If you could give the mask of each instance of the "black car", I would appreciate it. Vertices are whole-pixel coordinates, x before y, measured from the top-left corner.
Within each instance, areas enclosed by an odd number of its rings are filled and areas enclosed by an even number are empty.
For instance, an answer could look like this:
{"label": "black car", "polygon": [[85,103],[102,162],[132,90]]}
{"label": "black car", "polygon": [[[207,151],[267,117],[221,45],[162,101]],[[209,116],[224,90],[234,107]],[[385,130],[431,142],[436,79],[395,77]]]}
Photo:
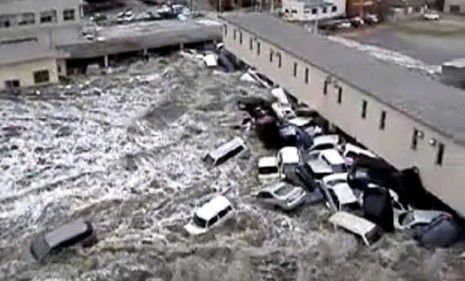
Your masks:
{"label": "black car", "polygon": [[66,247],[72,246],[79,243],[83,246],[88,246],[96,242],[96,235],[93,227],[91,223],[82,219],[77,219],[61,226],[47,233],[41,235],[34,240],[33,241],[30,246],[30,252],[37,261],[41,262],[50,254]]}
{"label": "black car", "polygon": [[379,159],[370,158],[361,156],[360,158],[356,160],[349,171],[348,176],[348,183],[352,188],[356,188],[361,190],[365,190],[369,184],[374,184],[380,186],[387,186],[386,184],[392,177],[396,173],[396,169],[391,166],[383,160]]}
{"label": "black car", "polygon": [[305,188],[310,191],[317,189],[318,185],[318,183],[317,183],[312,175],[311,171],[303,165],[300,165],[295,168],[295,172],[296,180],[298,180],[301,184]]}

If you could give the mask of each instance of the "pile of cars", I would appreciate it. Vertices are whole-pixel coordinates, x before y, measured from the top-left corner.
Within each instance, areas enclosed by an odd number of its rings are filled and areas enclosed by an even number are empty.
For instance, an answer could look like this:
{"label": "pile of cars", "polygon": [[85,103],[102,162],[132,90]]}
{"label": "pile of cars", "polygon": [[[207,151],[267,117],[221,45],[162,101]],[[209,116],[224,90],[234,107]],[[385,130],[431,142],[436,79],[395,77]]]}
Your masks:
{"label": "pile of cars", "polygon": [[[330,132],[317,113],[299,102],[282,88],[273,88],[271,81],[250,68],[240,79],[260,84],[268,89],[273,98],[269,100],[259,97],[242,97],[237,100],[238,109],[247,112],[246,124],[255,129],[258,136],[266,146],[272,144],[276,154],[260,157],[257,162],[257,178],[261,188],[253,194],[258,204],[290,212],[306,204],[320,204],[327,207],[331,213],[328,222],[357,236],[369,247],[379,243],[385,232],[410,230],[414,238],[423,245],[434,247],[447,247],[456,242],[460,235],[459,226],[450,212],[437,210],[417,209],[415,202],[401,183],[403,174],[360,144],[343,141],[347,137]],[[197,210],[185,230],[194,235],[202,233],[206,229],[223,221],[225,207],[232,206],[222,194],[221,199],[215,198]],[[249,150],[245,142],[237,137],[212,151],[203,159],[210,168]],[[208,205],[212,214],[205,215]],[[215,201],[223,202],[217,207]]]}

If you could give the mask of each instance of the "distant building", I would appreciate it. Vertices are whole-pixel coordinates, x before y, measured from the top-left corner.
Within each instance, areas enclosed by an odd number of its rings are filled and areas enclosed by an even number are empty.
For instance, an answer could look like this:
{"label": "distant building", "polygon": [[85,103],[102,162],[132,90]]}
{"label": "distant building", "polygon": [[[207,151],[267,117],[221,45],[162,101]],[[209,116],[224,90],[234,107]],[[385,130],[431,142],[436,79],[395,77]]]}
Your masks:
{"label": "distant building", "polygon": [[465,0],[445,0],[444,5],[444,12],[460,14],[465,14]]}
{"label": "distant building", "polygon": [[284,15],[285,19],[292,21],[310,21],[328,19],[337,17],[345,15],[346,7],[346,0],[327,0],[329,1],[321,0],[282,0],[282,11]]}
{"label": "distant building", "polygon": [[363,17],[367,14],[377,14],[378,4],[379,3],[375,0],[347,0],[346,9],[346,15],[350,17],[359,16]]}
{"label": "distant building", "polygon": [[83,12],[83,0],[0,0],[0,90],[10,90],[16,88],[58,82],[58,75],[66,75],[66,66],[63,59],[66,55],[56,50],[57,47],[75,43],[80,41]]}

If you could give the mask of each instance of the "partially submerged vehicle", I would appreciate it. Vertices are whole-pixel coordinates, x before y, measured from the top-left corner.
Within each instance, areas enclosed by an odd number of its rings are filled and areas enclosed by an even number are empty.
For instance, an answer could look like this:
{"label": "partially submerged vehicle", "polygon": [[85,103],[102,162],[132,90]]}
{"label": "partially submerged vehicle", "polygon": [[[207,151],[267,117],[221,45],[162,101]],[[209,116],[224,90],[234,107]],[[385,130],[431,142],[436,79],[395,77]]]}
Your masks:
{"label": "partially submerged vehicle", "polygon": [[265,204],[278,207],[284,210],[292,210],[304,203],[306,194],[305,190],[301,187],[293,186],[287,183],[283,182],[276,182],[265,186],[265,187],[258,192],[256,196],[259,201]]}
{"label": "partially submerged vehicle", "polygon": [[363,241],[365,245],[370,247],[375,245],[382,237],[383,233],[382,229],[375,224],[365,219],[349,213],[344,211],[339,211],[334,214],[329,218],[329,222],[338,227],[342,228],[350,233],[354,234],[358,237]]}
{"label": "partially submerged vehicle", "polygon": [[240,137],[236,137],[228,142],[223,144],[217,148],[207,154],[203,159],[204,163],[209,167],[217,166],[223,163],[229,159],[247,150],[247,147],[244,141]]}
{"label": "partially submerged vehicle", "polygon": [[448,217],[453,217],[447,213],[442,211],[432,210],[409,210],[401,212],[394,212],[394,228],[402,230],[417,227],[425,226],[431,223],[436,219],[441,216]]}
{"label": "partially submerged vehicle", "polygon": [[41,262],[49,255],[62,249],[68,247],[78,244],[85,247],[90,245],[96,241],[96,236],[94,228],[91,223],[82,219],[77,219],[61,226],[51,231],[41,235],[32,241],[30,248],[30,252],[34,259]]}
{"label": "partially submerged vehicle", "polygon": [[234,209],[232,205],[228,199],[222,195],[218,195],[205,204],[195,211],[192,220],[183,228],[191,235],[199,235],[208,232],[211,228],[216,227],[220,225],[229,219],[234,213]]}
{"label": "partially submerged vehicle", "polygon": [[265,183],[271,181],[277,180],[281,178],[281,175],[278,166],[278,162],[276,157],[271,156],[267,157],[263,157],[259,158],[258,163],[258,179],[260,183]]}

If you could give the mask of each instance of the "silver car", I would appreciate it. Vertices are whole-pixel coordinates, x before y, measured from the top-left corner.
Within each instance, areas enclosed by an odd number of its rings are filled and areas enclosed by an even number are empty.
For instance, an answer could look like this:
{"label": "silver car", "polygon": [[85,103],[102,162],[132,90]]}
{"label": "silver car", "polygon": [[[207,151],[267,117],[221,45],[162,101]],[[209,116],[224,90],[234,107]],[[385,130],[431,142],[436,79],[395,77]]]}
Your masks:
{"label": "silver car", "polygon": [[451,215],[447,213],[442,211],[432,210],[409,210],[405,211],[394,211],[394,228],[401,230],[408,229],[417,226],[424,226],[429,224],[435,219],[441,216],[446,216],[450,217]]}
{"label": "silver car", "polygon": [[294,186],[284,182],[276,182],[265,186],[263,189],[258,192],[256,196],[259,201],[267,205],[276,206],[284,210],[292,210],[294,209],[304,202],[306,194],[305,190],[303,188]]}

